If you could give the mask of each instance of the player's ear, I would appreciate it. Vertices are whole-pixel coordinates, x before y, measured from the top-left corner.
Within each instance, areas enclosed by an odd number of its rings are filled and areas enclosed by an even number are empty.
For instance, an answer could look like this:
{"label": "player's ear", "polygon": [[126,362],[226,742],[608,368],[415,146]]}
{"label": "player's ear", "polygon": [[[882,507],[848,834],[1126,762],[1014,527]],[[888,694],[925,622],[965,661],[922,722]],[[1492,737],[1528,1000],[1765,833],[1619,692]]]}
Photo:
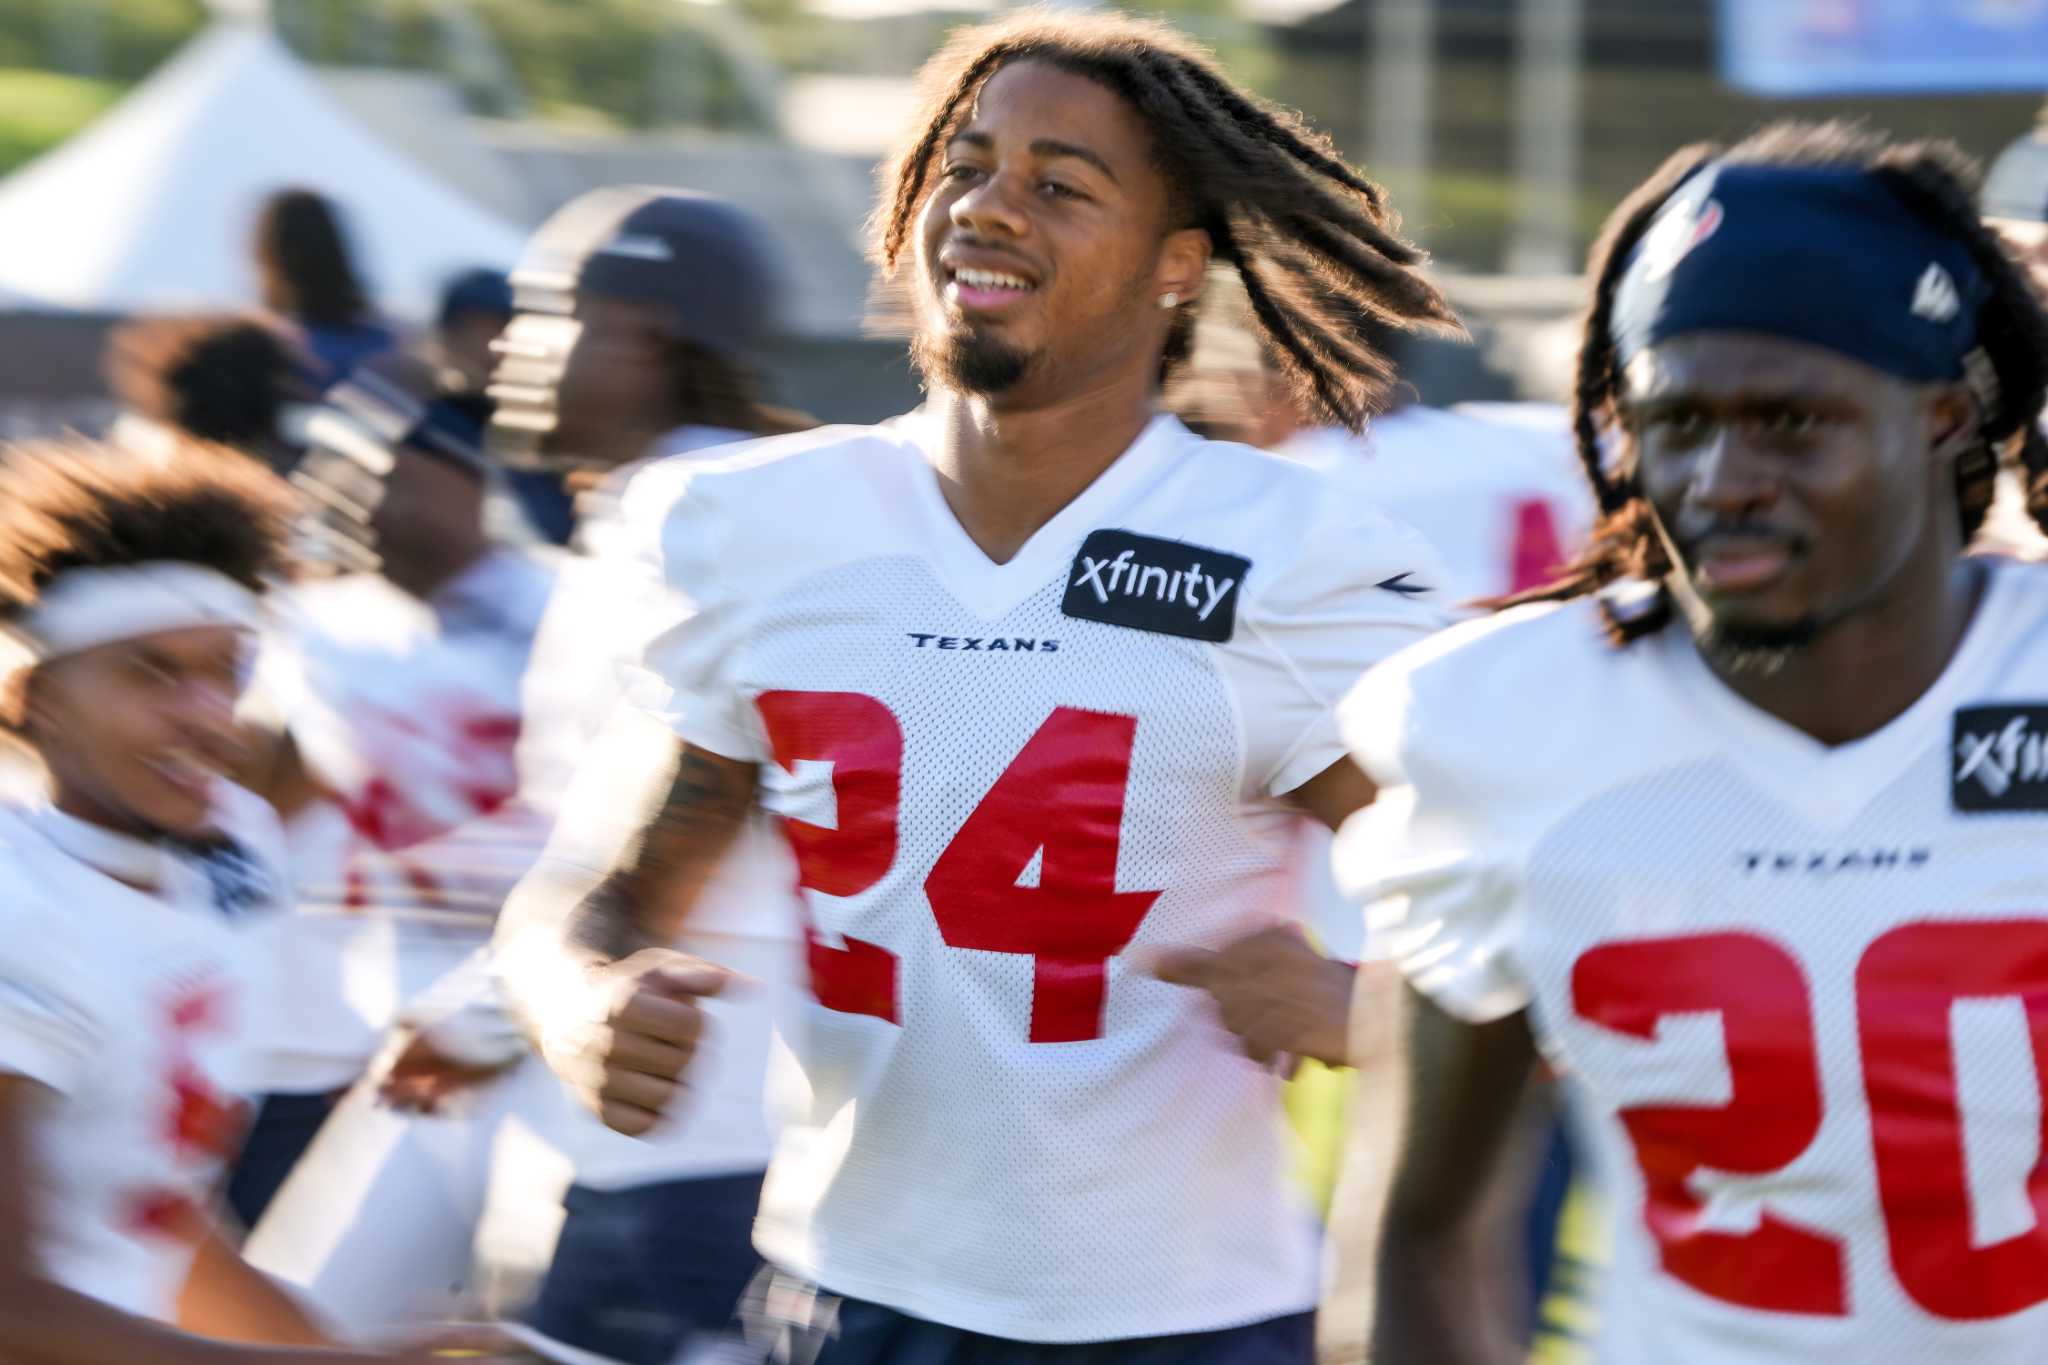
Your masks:
{"label": "player's ear", "polygon": [[1171,232],[1163,242],[1154,282],[1154,293],[1163,298],[1170,293],[1181,306],[1193,302],[1200,297],[1207,273],[1212,247],[1208,233],[1200,228],[1186,228]]}
{"label": "player's ear", "polygon": [[41,668],[30,667],[22,670],[9,682],[4,700],[6,719],[9,726],[25,737],[31,737],[40,731],[47,731],[53,723],[54,712],[47,675]]}
{"label": "player's ear", "polygon": [[1981,441],[1982,408],[1966,381],[1938,386],[1929,392],[1924,409],[1924,426],[1930,455],[1937,466],[1949,467]]}

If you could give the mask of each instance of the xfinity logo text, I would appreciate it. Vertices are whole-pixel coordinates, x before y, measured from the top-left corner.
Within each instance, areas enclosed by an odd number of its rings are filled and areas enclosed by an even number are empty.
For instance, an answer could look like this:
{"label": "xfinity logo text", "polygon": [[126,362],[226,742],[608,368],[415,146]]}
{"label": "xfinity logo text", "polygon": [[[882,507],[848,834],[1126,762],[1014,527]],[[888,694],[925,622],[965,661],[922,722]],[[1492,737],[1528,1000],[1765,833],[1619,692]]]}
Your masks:
{"label": "xfinity logo text", "polygon": [[1233,634],[1236,606],[1250,561],[1243,557],[1196,545],[1119,530],[1098,530],[1088,535],[1072,565],[1062,607],[1063,615],[1116,626],[1220,643]]}
{"label": "xfinity logo text", "polygon": [[1969,812],[2048,811],[2048,705],[1970,707],[1957,710],[1954,721],[1952,799],[1955,810]]}
{"label": "xfinity logo text", "polygon": [[1081,556],[1081,575],[1074,585],[1091,588],[1099,603],[1107,604],[1122,579],[1124,595],[1150,595],[1163,602],[1183,601],[1196,610],[1196,620],[1207,621],[1223,597],[1236,585],[1236,578],[1215,579],[1204,572],[1199,560],[1184,570],[1169,570],[1158,565],[1136,566],[1133,549],[1125,548],[1113,559],[1104,560]]}

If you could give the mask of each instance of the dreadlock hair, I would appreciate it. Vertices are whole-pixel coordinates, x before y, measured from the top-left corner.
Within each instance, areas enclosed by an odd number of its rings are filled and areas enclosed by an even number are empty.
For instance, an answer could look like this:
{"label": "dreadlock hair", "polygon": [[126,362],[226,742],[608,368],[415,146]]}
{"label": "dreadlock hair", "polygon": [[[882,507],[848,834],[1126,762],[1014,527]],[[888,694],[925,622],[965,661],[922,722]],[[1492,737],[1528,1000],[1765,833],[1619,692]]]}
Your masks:
{"label": "dreadlock hair", "polygon": [[[1980,218],[1974,204],[1977,167],[1948,140],[1892,141],[1849,123],[1775,123],[1731,147],[1702,142],[1677,151],[1612,213],[1592,248],[1587,272],[1593,286],[1577,361],[1571,420],[1578,453],[1600,513],[1587,549],[1555,583],[1498,601],[1498,606],[1585,596],[1623,578],[1658,582],[1671,568],[1640,487],[1632,454],[1618,466],[1606,457],[1610,440],[1620,439],[1617,403],[1622,376],[1611,326],[1616,291],[1635,247],[1663,205],[1692,176],[1713,161],[1779,166],[1856,168],[1871,172],[1920,218],[1965,246],[1990,288],[1977,316],[1978,347],[1985,362],[1971,378],[1981,409],[1977,445],[1957,461],[1955,487],[1964,541],[1974,538],[1991,504],[2000,460],[2016,454],[2026,480],[2028,513],[2048,530],[2048,443],[2038,426],[2048,392],[2048,315],[2021,268]],[[1621,645],[1656,632],[1671,620],[1672,605],[1661,585],[1653,600],[1624,609],[1602,603],[1609,634]]]}
{"label": "dreadlock hair", "polygon": [[673,424],[719,427],[760,436],[790,434],[817,425],[805,414],[765,402],[758,374],[742,360],[681,339],[671,339],[668,344]]}
{"label": "dreadlock hair", "polygon": [[[984,83],[1009,63],[1035,60],[1092,80],[1117,94],[1150,126],[1158,165],[1171,186],[1173,227],[1200,227],[1210,238],[1213,259],[1236,268],[1258,325],[1306,407],[1320,418],[1357,430],[1380,405],[1394,376],[1390,361],[1360,338],[1358,323],[1366,318],[1462,336],[1464,331],[1444,297],[1420,270],[1426,254],[1399,235],[1399,221],[1381,188],[1346,164],[1329,141],[1291,114],[1247,93],[1222,74],[1202,49],[1163,23],[1110,12],[1076,13],[1033,9],[992,24],[958,30],[920,72],[921,105],[911,140],[887,169],[871,228],[872,250],[885,279],[894,279],[942,149],[964,121]],[[1195,311],[1190,302],[1178,308],[1162,364],[1161,380],[1189,354]]]}

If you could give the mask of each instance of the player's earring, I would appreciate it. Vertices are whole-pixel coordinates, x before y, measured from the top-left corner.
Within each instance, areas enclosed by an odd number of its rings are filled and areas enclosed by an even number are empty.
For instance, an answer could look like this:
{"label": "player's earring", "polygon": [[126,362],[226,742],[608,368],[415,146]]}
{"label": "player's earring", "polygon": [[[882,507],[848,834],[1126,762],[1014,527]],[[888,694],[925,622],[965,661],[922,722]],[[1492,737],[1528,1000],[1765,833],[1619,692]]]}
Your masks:
{"label": "player's earring", "polygon": [[1159,298],[1158,305],[1163,310],[1170,310],[1176,307],[1180,301],[1179,295],[1173,291],[1164,292]]}

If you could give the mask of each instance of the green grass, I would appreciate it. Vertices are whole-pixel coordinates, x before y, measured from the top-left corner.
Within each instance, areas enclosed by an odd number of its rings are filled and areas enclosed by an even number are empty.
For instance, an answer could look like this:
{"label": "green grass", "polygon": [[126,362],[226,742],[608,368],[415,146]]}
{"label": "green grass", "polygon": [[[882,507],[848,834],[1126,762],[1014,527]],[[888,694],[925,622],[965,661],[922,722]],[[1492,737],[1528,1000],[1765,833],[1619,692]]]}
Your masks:
{"label": "green grass", "polygon": [[0,174],[6,173],[71,136],[117,100],[124,90],[117,83],[93,80],[38,70],[0,68]]}

